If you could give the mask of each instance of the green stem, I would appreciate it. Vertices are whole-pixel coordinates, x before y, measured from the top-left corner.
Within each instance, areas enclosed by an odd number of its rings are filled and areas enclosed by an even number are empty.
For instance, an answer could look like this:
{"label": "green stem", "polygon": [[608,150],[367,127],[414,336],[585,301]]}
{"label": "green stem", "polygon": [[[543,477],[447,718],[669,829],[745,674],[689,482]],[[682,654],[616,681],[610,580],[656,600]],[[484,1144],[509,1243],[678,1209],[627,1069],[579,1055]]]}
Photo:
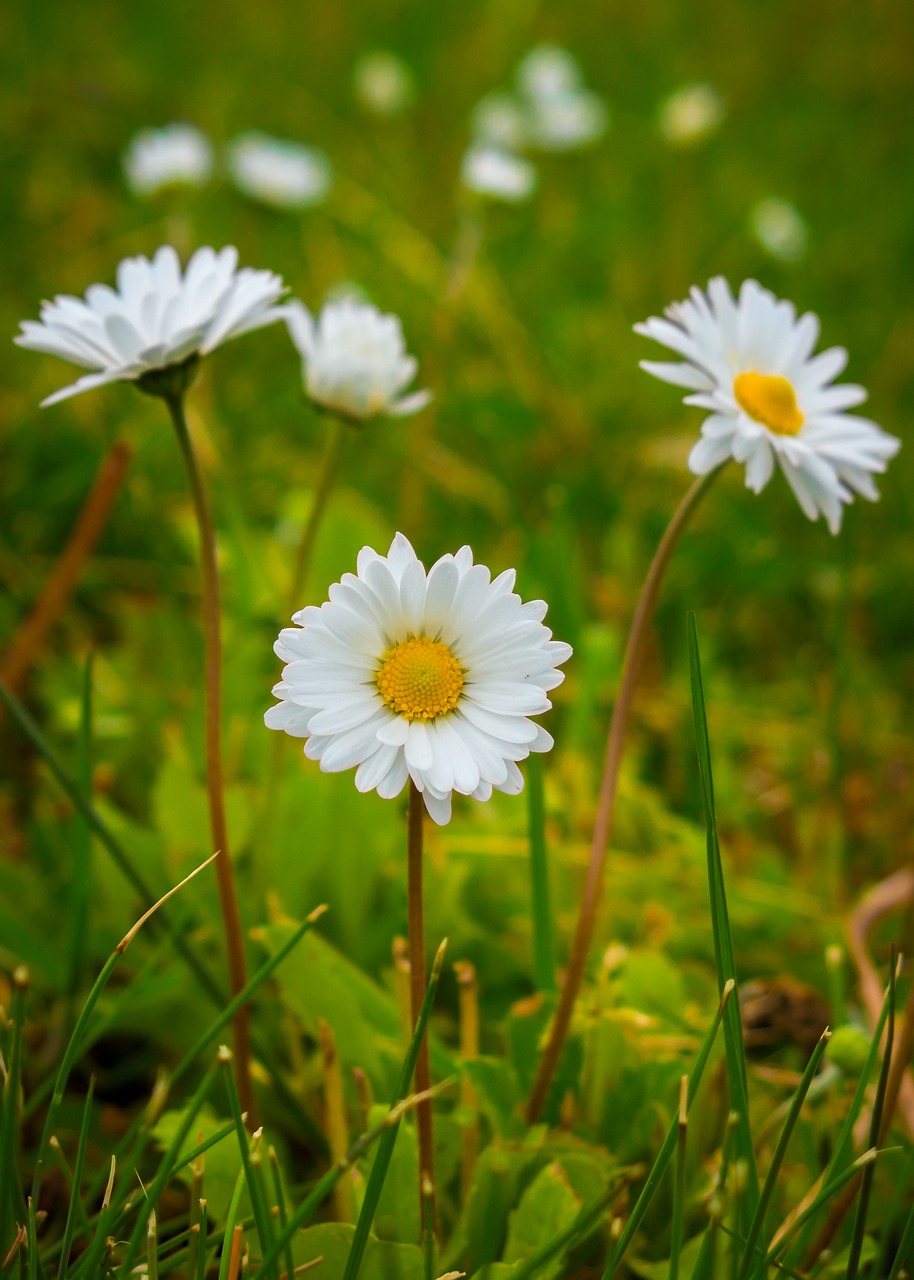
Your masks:
{"label": "green stem", "polygon": [[534,1124],[540,1116],[568,1034],[574,1005],[582,984],[600,902],[613,820],[620,766],[639,673],[658,596],[672,555],[691,516],[719,472],[719,468],[693,483],[674,514],[662,538],[648,572],[636,609],[626,648],[621,681],[609,729],[604,768],[588,866],[570,957],[555,1017],[526,1108],[527,1124]]}
{"label": "green stem", "polygon": [[[408,860],[407,877],[411,1020],[414,1027],[419,1023],[427,987],[423,890],[423,835],[424,799],[410,777],[408,797]],[[425,1098],[417,1107],[417,1118],[419,1145],[419,1194],[422,1231],[433,1230],[435,1211],[434,1188],[434,1148],[431,1098]],[[432,1087],[427,1033],[421,1041],[415,1075],[415,1089],[423,1095]]]}
{"label": "green stem", "polygon": [[527,782],[530,858],[531,904],[533,943],[534,977],[539,991],[552,991],[556,989],[554,948],[550,899],[548,860],[545,832],[545,810],[542,762],[538,754],[531,754],[527,766]]}
{"label": "green stem", "polygon": [[[206,774],[213,848],[220,854],[215,867],[227,952],[231,994],[236,995],[246,986],[246,967],[243,932],[229,843],[224,801],[221,711],[221,627],[216,538],[210,507],[202,475],[187,425],[182,394],[173,394],[165,397],[186,467],[199,530],[203,587],[203,616],[205,640]],[[251,1078],[250,1007],[242,1004],[233,1017],[234,1060],[239,1094],[250,1123],[254,1123],[254,1099]]]}
{"label": "green stem", "polygon": [[289,595],[289,611],[293,612],[301,608],[308,575],[319,530],[341,461],[346,433],[349,428],[342,420],[334,417],[330,424],[315,483],[310,509],[297,547]]}

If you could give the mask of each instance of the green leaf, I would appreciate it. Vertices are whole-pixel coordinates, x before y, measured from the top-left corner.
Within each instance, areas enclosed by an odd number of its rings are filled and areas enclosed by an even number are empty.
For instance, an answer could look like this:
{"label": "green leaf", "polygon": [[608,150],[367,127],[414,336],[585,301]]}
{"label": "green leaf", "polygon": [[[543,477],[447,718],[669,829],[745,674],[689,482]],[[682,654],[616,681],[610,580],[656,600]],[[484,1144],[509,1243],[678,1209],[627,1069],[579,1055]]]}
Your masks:
{"label": "green leaf", "polygon": [[[509,1233],[502,1260],[506,1262],[521,1262],[574,1221],[583,1203],[571,1187],[567,1174],[559,1163],[553,1162],[542,1169],[523,1195],[518,1206],[510,1216]],[[552,1280],[561,1275],[565,1255],[560,1254],[539,1272],[541,1280]]]}
{"label": "green leaf", "polygon": [[[419,1240],[420,1226],[418,1188],[418,1139],[415,1124],[405,1123],[400,1126],[374,1218],[373,1231],[379,1239],[410,1243]],[[388,1106],[378,1105],[371,1108],[368,1119],[369,1128],[381,1122],[388,1111]],[[364,1168],[366,1184],[380,1148],[376,1145],[372,1148]]]}
{"label": "green leaf", "polygon": [[[293,1248],[296,1266],[301,1266],[319,1257],[324,1259],[314,1274],[335,1277],[341,1276],[350,1250],[355,1229],[351,1224],[319,1224],[304,1230],[296,1236]],[[417,1245],[384,1242],[371,1237],[368,1241],[360,1273],[360,1280],[424,1280],[424,1257]]]}

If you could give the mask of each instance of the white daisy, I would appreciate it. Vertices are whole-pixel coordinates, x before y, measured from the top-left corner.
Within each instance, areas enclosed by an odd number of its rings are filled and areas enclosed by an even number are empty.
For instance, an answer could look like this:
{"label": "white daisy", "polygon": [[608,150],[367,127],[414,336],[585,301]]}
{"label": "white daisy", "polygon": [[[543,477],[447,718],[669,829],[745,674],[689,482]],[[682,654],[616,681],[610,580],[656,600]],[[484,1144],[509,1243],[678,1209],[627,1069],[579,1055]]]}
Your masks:
{"label": "white daisy", "polygon": [[540,45],[528,52],[519,64],[517,82],[520,92],[532,99],[547,98],[578,91],[582,87],[583,79],[578,62],[570,51],[560,46]]}
{"label": "white daisy", "polygon": [[472,144],[465,153],[461,165],[461,179],[464,186],[480,195],[511,203],[521,202],[531,195],[537,185],[537,175],[534,166],[524,159],[496,147]]}
{"label": "white daisy", "polygon": [[383,315],[374,306],[348,298],[325,303],[316,322],[305,306],[296,300],[285,309],[290,335],[303,360],[303,373],[307,395],[318,405],[345,418],[363,420],[381,415],[403,416],[416,412],[430,402],[431,392],[424,390],[401,397],[401,392],[415,377],[418,366],[416,359],[407,354],[400,322],[395,315]]}
{"label": "white daisy", "polygon": [[725,112],[723,101],[715,87],[707,83],[694,83],[683,86],[671,94],[661,105],[658,115],[658,126],[662,135],[671,145],[685,147],[696,144],[714,132],[723,120]]}
{"label": "white daisy", "polygon": [[516,762],[553,746],[551,735],[528,718],[551,708],[547,694],[565,678],[558,668],[573,652],[567,644],[556,642],[542,622],[547,606],[542,600],[525,603],[513,591],[515,572],[508,569],[493,580],[484,565],[474,565],[469,546],[438,560],[427,574],[406,537],[397,533],[385,558],[366,546],[358,556],[357,575],[347,574],[329,590],[330,600],[319,607],[308,606],[293,616],[296,627],[282,630],[273,649],[288,664],[272,693],[282,700],[264,715],[267,726],[307,740],[304,753],[329,773],[356,768],[355,783],[360,792],[374,790],[387,799],[399,794],[411,776],[435,822],[445,824],[450,819],[452,791],[487,801],[495,789],[512,795],[522,791],[523,779]]}
{"label": "white daisy", "polygon": [[772,196],[759,201],[750,211],[749,224],[752,234],[771,257],[783,262],[792,263],[801,260],[808,248],[809,234],[808,225],[796,207],[784,199]]}
{"label": "white daisy", "polygon": [[186,362],[195,355],[206,355],[228,339],[283,319],[284,309],[274,305],[284,290],[282,279],[268,270],[237,269],[237,250],[231,246],[217,252],[207,247],[196,250],[182,275],[178,254],[172,246],[162,246],[151,260],[141,256],[124,259],[117,268],[117,289],[95,283],[86,291],[85,301],[65,294],[42,304],[40,322],[25,321],[14,341],[20,346],[51,354],[94,371],[41,402],[44,406],[109,382],[142,379],[147,374]]}
{"label": "white daisy", "polygon": [[238,189],[253,199],[281,208],[297,209],[318,205],[328,196],[333,180],[332,169],[326,154],[314,148],[273,138],[257,132],[248,132],[237,137],[227,148],[227,163],[230,175]]}
{"label": "white daisy", "polygon": [[160,129],[141,131],[131,141],[123,160],[125,176],[129,187],[136,195],[149,196],[165,187],[177,185],[203,186],[212,174],[214,163],[212,147],[205,135],[198,129],[188,124],[173,124]]}
{"label": "white daisy", "polygon": [[590,90],[582,89],[574,91],[542,96],[532,101],[529,110],[529,145],[548,151],[569,151],[588,146],[595,142],[605,133],[609,123],[609,112],[604,102]]}
{"label": "white daisy", "polygon": [[879,499],[871,474],[883,472],[901,443],[870,421],[845,412],[866,399],[865,389],[852,385],[831,385],[847,363],[847,351],[834,347],[812,357],[819,334],[819,319],[810,312],[798,317],[793,304],[776,298],[752,279],[744,282],[736,300],[722,276],[711,280],[706,294],[694,287],[689,299],[666,308],[667,319],[651,318],[634,329],[683,355],[685,363],[641,362],[643,368],[660,379],[693,391],[684,402],[711,411],[702,428],[702,437],[690,452],[689,467],[695,474],[706,474],[731,457],[746,464],[746,485],[757,493],[768,483],[777,460],[805,514],[813,520],[823,513],[833,534],[839,532],[844,504],[852,501],[855,492],[871,500]]}
{"label": "white daisy", "polygon": [[408,65],[394,53],[384,50],[377,50],[362,55],[356,64],[354,72],[354,88],[356,96],[363,107],[377,115],[390,116],[403,112],[412,102],[415,95],[413,76]]}

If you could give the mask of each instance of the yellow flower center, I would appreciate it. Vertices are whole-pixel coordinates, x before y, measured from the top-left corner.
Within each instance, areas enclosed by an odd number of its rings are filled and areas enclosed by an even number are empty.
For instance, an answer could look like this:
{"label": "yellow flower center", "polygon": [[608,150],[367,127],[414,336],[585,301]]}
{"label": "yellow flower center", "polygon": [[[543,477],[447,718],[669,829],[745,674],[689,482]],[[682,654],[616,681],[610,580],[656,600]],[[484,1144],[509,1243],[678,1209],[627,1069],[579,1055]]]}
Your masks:
{"label": "yellow flower center", "polygon": [[421,720],[428,721],[452,711],[457,705],[464,683],[464,670],[447,645],[421,635],[393,646],[383,655],[376,679],[378,689],[386,705],[396,714],[405,716],[410,721]]}
{"label": "yellow flower center", "polygon": [[736,376],[733,385],[734,395],[741,408],[754,420],[761,423],[777,434],[796,435],[803,425],[804,418],[797,405],[794,389],[789,381],[781,376],[760,374],[755,372],[744,372]]}

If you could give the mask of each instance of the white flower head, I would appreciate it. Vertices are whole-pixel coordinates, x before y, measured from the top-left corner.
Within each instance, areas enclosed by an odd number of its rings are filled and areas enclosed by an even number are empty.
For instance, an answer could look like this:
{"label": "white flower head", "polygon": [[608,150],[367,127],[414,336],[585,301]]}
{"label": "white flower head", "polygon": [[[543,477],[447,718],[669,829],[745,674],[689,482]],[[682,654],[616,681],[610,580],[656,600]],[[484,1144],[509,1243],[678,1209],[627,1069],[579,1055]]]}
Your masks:
{"label": "white flower head", "polygon": [[582,87],[582,75],[578,62],[570,51],[560,46],[542,45],[535,48],[525,55],[518,68],[517,81],[520,92],[531,99],[548,98],[576,92]]}
{"label": "white flower head", "polygon": [[530,145],[546,151],[570,151],[586,147],[596,142],[605,133],[609,123],[609,112],[603,100],[588,89],[540,97],[530,103],[528,133]]}
{"label": "white flower head", "polygon": [[413,101],[415,91],[412,74],[408,66],[394,53],[382,50],[365,53],[357,62],[354,73],[354,88],[356,96],[363,107],[377,115],[390,116],[403,112]]}
{"label": "white flower head", "polygon": [[405,395],[401,394],[417,374],[417,360],[407,353],[400,322],[397,316],[381,314],[375,306],[347,297],[325,304],[316,321],[304,305],[296,301],[286,307],[286,319],[290,335],[303,360],[303,376],[308,397],[318,405],[345,418],[360,421],[382,415],[405,416],[422,409],[431,400],[431,392],[424,390]]}
{"label": "white flower head", "polygon": [[506,150],[521,148],[527,140],[527,124],[524,111],[513,95],[505,90],[486,94],[475,106],[472,117],[472,132],[478,142]]}
{"label": "white flower head", "polygon": [[511,203],[517,203],[529,198],[537,185],[537,175],[534,166],[524,159],[496,147],[472,144],[465,153],[461,165],[461,180],[468,189],[482,196]]}
{"label": "white flower head", "polygon": [[663,137],[673,146],[688,147],[696,144],[714,132],[723,120],[725,112],[723,101],[715,87],[707,83],[694,83],[682,87],[671,94],[661,105],[658,116],[658,126]]}
{"label": "white flower head", "polygon": [[573,652],[542,624],[548,606],[542,601],[524,603],[514,591],[515,572],[509,569],[492,580],[488,568],[475,564],[469,547],[440,558],[427,573],[405,536],[397,533],[385,557],[366,547],[359,554],[356,575],[346,573],[330,590],[327,604],[306,607],[292,617],[296,627],[282,630],[273,649],[287,665],[272,693],[281,700],[264,715],[267,726],[307,740],[303,751],[329,773],[356,768],[355,787],[392,799],[412,777],[433,820],[442,825],[450,819],[453,791],[487,801],[494,790],[516,795],[524,785],[517,762],[553,746],[551,736],[530,718],[550,709],[549,692],[564,680],[558,668]]}
{"label": "white flower head", "polygon": [[749,220],[750,228],[756,239],[771,257],[784,262],[791,263],[799,261],[804,255],[808,246],[809,230],[805,220],[795,206],[777,197],[768,197],[758,202],[751,210]]}
{"label": "white flower head", "polygon": [[331,189],[333,178],[331,165],[326,155],[318,149],[278,139],[256,132],[249,132],[239,136],[230,143],[227,152],[227,163],[230,176],[237,187],[248,197],[279,208],[299,209],[318,205],[325,200]]}
{"label": "white flower head", "polygon": [[25,321],[14,341],[20,346],[51,354],[93,371],[41,402],[45,406],[108,382],[142,379],[146,375],[185,363],[192,357],[208,354],[225,341],[283,318],[284,308],[274,305],[285,290],[281,277],[269,271],[237,267],[238,252],[234,247],[197,249],[183,273],[176,250],[166,244],[150,260],[142,256],[124,259],[116,269],[117,289],[99,283],[89,287],[83,299],[62,295],[42,305],[39,322]]}
{"label": "white flower head", "polygon": [[126,180],[131,190],[139,196],[147,197],[166,187],[178,185],[203,186],[213,173],[214,161],[212,146],[204,134],[193,125],[177,123],[158,129],[141,131],[131,141],[123,161]]}
{"label": "white flower head", "polygon": [[812,520],[823,514],[833,534],[840,528],[844,505],[852,501],[855,492],[873,501],[879,498],[871,475],[883,472],[901,443],[869,420],[845,412],[867,399],[864,388],[853,385],[831,385],[847,364],[847,351],[835,346],[813,357],[819,334],[819,320],[811,312],[798,317],[792,303],[777,299],[754,280],[744,281],[736,300],[722,276],[711,280],[705,293],[693,287],[689,299],[666,308],[666,319],[654,317],[635,326],[636,332],[660,342],[684,358],[685,363],[641,362],[643,368],[658,378],[691,391],[684,402],[710,411],[688,462],[694,474],[706,474],[731,457],[746,464],[746,485],[757,494],[767,485],[777,460],[805,514]]}

